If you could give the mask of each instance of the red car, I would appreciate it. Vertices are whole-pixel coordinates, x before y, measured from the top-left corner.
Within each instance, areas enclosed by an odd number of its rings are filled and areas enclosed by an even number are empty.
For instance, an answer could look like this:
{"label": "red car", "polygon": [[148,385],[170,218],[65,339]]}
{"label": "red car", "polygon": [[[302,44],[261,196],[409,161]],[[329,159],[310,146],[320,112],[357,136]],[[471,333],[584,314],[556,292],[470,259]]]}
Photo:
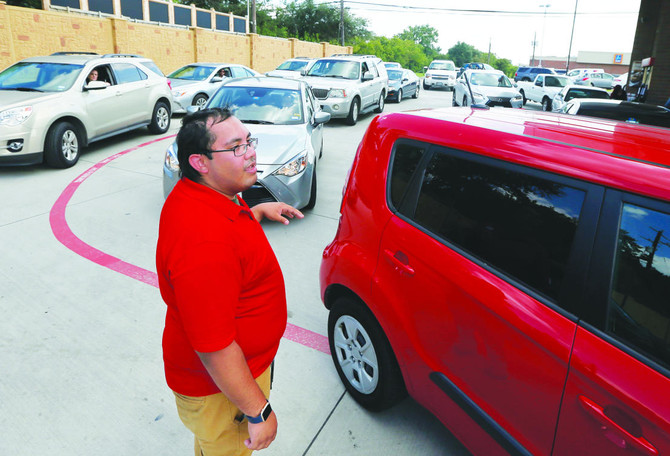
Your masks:
{"label": "red car", "polygon": [[324,251],[320,273],[322,299],[329,311],[328,332],[334,364],[350,395],[371,411],[387,408],[409,394],[441,420],[473,454],[592,455],[670,454],[670,134],[662,129],[603,120],[521,110],[451,108],[380,115],[372,121],[360,145],[345,186],[337,235]]}

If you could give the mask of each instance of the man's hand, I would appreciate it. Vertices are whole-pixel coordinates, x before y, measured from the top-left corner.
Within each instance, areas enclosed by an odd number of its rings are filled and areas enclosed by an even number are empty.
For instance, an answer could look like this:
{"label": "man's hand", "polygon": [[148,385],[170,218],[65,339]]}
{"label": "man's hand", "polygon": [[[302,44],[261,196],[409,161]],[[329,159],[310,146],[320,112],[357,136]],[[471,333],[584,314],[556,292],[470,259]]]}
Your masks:
{"label": "man's hand", "polygon": [[268,203],[261,203],[251,208],[252,213],[258,222],[266,218],[270,220],[280,222],[286,225],[289,224],[289,218],[303,218],[304,216],[300,211],[285,203],[279,202],[272,202]]}
{"label": "man's hand", "polygon": [[268,447],[276,437],[277,431],[277,420],[274,411],[268,417],[267,421],[255,424],[248,423],[248,429],[250,438],[245,440],[246,447],[252,450],[261,450]]}

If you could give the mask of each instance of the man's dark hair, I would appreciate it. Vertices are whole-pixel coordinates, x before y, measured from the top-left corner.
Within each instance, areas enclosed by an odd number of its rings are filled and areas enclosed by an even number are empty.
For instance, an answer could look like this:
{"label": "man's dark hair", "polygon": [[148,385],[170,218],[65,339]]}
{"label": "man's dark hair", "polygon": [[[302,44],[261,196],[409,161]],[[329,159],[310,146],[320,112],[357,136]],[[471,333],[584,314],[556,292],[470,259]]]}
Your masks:
{"label": "man's dark hair", "polygon": [[202,178],[200,173],[193,168],[189,162],[190,155],[197,154],[205,154],[209,159],[213,158],[210,152],[212,146],[216,139],[208,125],[211,119],[211,125],[224,121],[233,115],[228,108],[211,108],[198,111],[194,113],[186,115],[182,120],[182,126],[177,135],[176,140],[178,151],[178,158],[182,176],[196,182],[200,182]]}

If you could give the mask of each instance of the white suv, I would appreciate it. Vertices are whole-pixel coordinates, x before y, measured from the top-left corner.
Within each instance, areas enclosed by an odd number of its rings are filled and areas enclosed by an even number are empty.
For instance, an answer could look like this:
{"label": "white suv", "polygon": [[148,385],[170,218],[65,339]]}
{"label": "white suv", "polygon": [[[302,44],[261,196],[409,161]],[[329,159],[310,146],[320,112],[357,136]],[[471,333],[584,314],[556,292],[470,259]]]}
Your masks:
{"label": "white suv", "polygon": [[453,91],[456,80],[456,68],[454,62],[450,60],[433,60],[428,67],[424,67],[425,73],[423,84],[423,88],[426,90],[433,88],[446,88]]}
{"label": "white suv", "polygon": [[[52,167],[63,168],[71,167],[78,161],[82,148],[93,142],[146,125],[152,133],[163,134],[169,129],[172,110],[172,96],[168,81],[152,60],[135,55],[115,54],[100,55],[92,53],[57,53],[49,56],[28,58],[17,62],[0,73],[0,164],[13,165],[25,165],[45,162]],[[97,73],[97,80],[87,80],[94,69]]]}
{"label": "white suv", "polygon": [[345,122],[350,125],[355,125],[360,114],[373,110],[378,113],[383,111],[386,96],[388,92],[388,75],[381,59],[372,55],[337,54],[330,57],[318,59],[311,67],[303,78],[312,88],[312,92],[324,111],[330,113],[332,118],[345,118]]}

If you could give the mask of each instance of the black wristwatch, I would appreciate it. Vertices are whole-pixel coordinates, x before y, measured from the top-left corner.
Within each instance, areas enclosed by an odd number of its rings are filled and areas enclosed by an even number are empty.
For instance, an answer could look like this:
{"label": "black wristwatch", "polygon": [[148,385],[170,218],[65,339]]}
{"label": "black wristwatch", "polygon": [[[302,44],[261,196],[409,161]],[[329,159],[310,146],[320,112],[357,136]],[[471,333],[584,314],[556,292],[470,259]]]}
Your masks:
{"label": "black wristwatch", "polygon": [[258,416],[253,416],[245,415],[249,423],[256,424],[266,421],[269,417],[272,411],[270,403],[266,399],[266,403]]}

